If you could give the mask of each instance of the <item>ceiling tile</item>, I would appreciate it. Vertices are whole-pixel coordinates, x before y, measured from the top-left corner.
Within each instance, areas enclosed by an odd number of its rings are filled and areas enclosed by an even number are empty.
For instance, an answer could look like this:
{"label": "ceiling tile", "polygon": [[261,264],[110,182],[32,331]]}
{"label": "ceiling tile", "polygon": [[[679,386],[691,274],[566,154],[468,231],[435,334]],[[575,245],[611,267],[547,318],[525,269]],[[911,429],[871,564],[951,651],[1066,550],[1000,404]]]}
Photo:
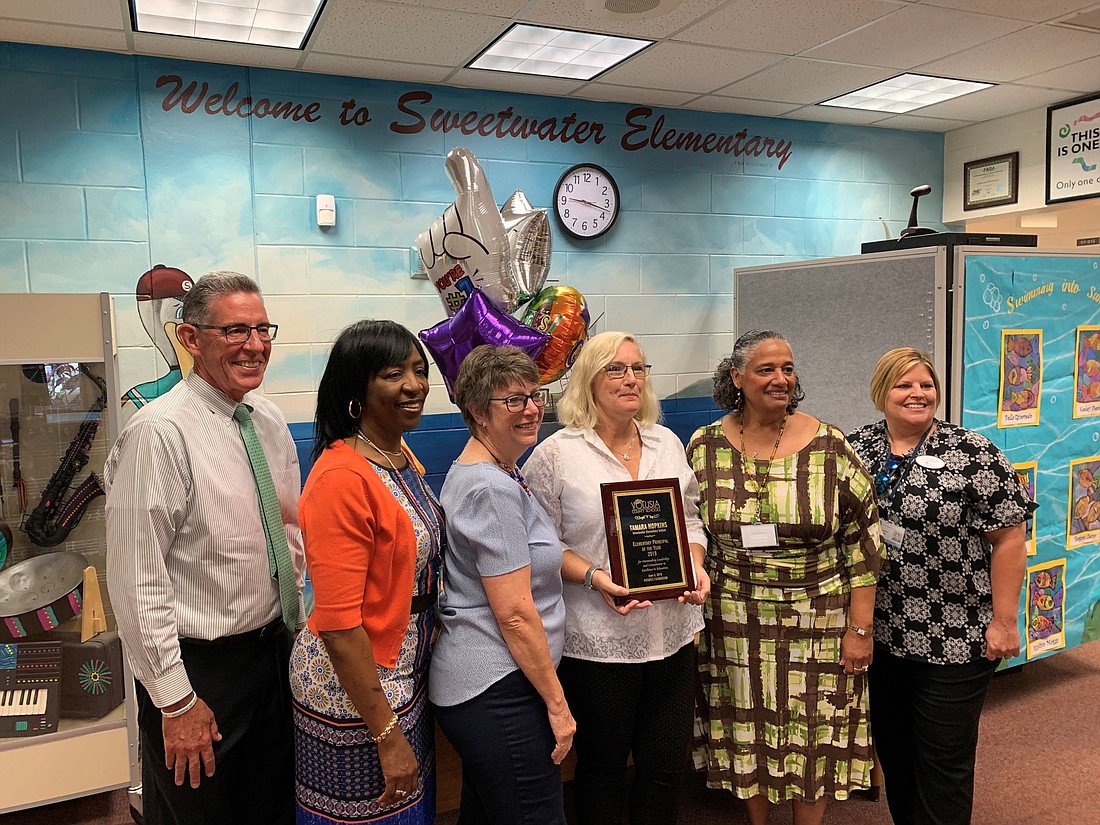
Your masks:
{"label": "ceiling tile", "polygon": [[302,55],[301,51],[270,47],[177,37],[136,32],[133,36],[136,49],[142,54],[242,66],[259,66],[288,69],[295,68]]}
{"label": "ceiling tile", "polygon": [[806,52],[806,57],[904,69],[937,59],[1026,27],[1026,22],[1005,20],[915,4]]}
{"label": "ceiling tile", "polygon": [[431,55],[433,61],[446,65],[464,65],[507,28],[509,21],[503,18],[363,0],[342,0],[328,8],[309,43],[310,49],[330,54],[339,54],[377,59],[402,61],[419,54]]}
{"label": "ceiling tile", "polygon": [[871,125],[884,118],[884,113],[864,110],[837,108],[839,107],[807,106],[783,114],[783,118],[817,121],[827,123],[849,124],[856,125]]}
{"label": "ceiling tile", "polygon": [[1091,33],[1049,26],[1035,26],[987,42],[950,57],[922,64],[915,68],[924,73],[942,75],[955,78],[996,82],[1007,82],[1053,69],[1066,63],[1087,59],[1100,54],[1100,33]]}
{"label": "ceiling tile", "polygon": [[0,18],[0,40],[29,43],[45,43],[50,45],[77,48],[118,51],[126,52],[129,48],[125,32],[96,28],[86,28],[45,23],[36,23],[4,19]]}
{"label": "ceiling tile", "polygon": [[618,85],[679,91],[708,92],[715,90],[737,79],[743,78],[784,58],[780,55],[759,52],[737,51],[673,42],[667,42],[654,45],[615,68],[601,75],[601,80]]}
{"label": "ceiling tile", "polygon": [[940,117],[978,122],[988,120],[1054,103],[1066,99],[1066,94],[1061,91],[1009,85],[1000,85],[969,94],[952,100],[919,109],[912,113],[924,117]]}
{"label": "ceiling tile", "polygon": [[461,69],[453,73],[446,81],[449,85],[521,93],[562,96],[567,97],[581,85],[576,79],[567,79],[469,69]]}
{"label": "ceiling tile", "polygon": [[647,89],[592,82],[584,85],[576,91],[575,96],[593,100],[640,104],[665,107],[682,107],[686,102],[694,97],[694,93]]}
{"label": "ceiling tile", "polygon": [[1095,0],[924,0],[924,4],[1034,22],[1043,22],[1056,19],[1069,13],[1095,4]]}
{"label": "ceiling tile", "polygon": [[684,108],[696,109],[706,111],[734,113],[746,115],[769,116],[778,116],[797,108],[797,104],[754,100],[716,95],[706,95],[684,104]]}
{"label": "ceiling tile", "polygon": [[[527,4],[527,0],[479,0],[476,4],[476,11],[481,14],[500,17],[512,17],[519,13]],[[390,1],[401,5],[454,11],[469,12],[472,4],[467,0],[392,0]]]}
{"label": "ceiling tile", "polygon": [[588,31],[622,34],[640,38],[659,39],[667,37],[698,20],[724,4],[728,0],[685,0],[676,8],[663,16],[631,20],[612,20],[587,12],[582,0],[536,0],[526,7],[521,17],[525,21],[555,26],[568,27]]}
{"label": "ceiling tile", "polygon": [[941,133],[970,125],[971,121],[965,120],[955,120],[944,118],[921,117],[910,114],[903,114],[889,117],[877,122],[875,126]]}
{"label": "ceiling tile", "polygon": [[1100,7],[1090,11],[1071,15],[1061,20],[1061,24],[1067,25],[1080,26],[1092,29],[1100,29]]}
{"label": "ceiling tile", "polygon": [[880,0],[813,0],[809,2],[776,2],[772,0],[734,0],[717,12],[676,35],[676,40],[728,47],[758,50],[790,55],[797,54],[872,21],[903,8],[905,4]]}
{"label": "ceiling tile", "polygon": [[749,78],[732,84],[719,90],[723,95],[756,99],[807,104],[814,103],[860,88],[893,76],[897,73],[892,70],[849,65],[798,58],[790,58],[782,63],[768,68]]}
{"label": "ceiling tile", "polygon": [[1014,82],[1020,85],[1064,89],[1082,93],[1094,91],[1100,88],[1100,56],[1049,71],[1021,78]]}
{"label": "ceiling tile", "polygon": [[453,70],[449,67],[397,62],[315,53],[309,53],[302,62],[301,68],[306,71],[347,76],[424,83],[442,83]]}
{"label": "ceiling tile", "polygon": [[[129,17],[123,14],[123,5],[117,0],[83,0],[76,2],[69,0],[4,0],[0,13],[0,17],[34,21],[50,22],[74,26],[84,26],[106,28],[129,27]],[[7,26],[0,21],[0,34],[7,35]]]}

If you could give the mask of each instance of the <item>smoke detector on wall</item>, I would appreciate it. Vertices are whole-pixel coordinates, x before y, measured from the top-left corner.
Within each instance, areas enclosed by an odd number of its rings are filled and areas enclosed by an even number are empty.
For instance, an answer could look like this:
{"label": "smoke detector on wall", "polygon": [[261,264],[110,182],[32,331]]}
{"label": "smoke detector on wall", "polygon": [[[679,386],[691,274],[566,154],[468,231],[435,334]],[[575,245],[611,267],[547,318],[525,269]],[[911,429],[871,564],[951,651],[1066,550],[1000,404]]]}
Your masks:
{"label": "smoke detector on wall", "polygon": [[591,14],[604,19],[617,20],[643,19],[661,16],[670,12],[680,5],[683,0],[584,0],[586,10]]}

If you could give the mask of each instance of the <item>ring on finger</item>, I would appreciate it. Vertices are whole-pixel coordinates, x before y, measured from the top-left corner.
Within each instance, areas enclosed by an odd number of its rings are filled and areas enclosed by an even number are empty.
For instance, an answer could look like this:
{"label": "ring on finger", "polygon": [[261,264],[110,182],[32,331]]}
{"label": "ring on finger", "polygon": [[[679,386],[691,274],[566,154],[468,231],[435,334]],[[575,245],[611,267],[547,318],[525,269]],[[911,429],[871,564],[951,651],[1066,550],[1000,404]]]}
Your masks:
{"label": "ring on finger", "polygon": [[409,792],[402,789],[395,790],[395,796],[402,798],[408,796]]}

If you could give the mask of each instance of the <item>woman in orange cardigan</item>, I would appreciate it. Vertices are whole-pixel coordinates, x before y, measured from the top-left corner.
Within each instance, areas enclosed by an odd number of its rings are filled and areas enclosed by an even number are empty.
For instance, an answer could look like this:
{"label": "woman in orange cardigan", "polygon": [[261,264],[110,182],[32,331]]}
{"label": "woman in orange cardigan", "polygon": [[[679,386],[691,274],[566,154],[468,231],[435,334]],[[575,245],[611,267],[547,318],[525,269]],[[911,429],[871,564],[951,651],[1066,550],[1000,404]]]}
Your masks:
{"label": "woman in orange cardigan", "polygon": [[428,390],[428,362],[419,341],[405,328],[391,321],[362,321],[348,327],[337,338],[318,389],[313,466],[299,504],[308,568],[315,592],[315,607],[291,654],[291,677],[296,733],[297,825],[369,820],[397,823],[432,823],[435,809],[434,728],[426,698],[427,670],[444,536],[442,511],[401,436],[418,425]]}

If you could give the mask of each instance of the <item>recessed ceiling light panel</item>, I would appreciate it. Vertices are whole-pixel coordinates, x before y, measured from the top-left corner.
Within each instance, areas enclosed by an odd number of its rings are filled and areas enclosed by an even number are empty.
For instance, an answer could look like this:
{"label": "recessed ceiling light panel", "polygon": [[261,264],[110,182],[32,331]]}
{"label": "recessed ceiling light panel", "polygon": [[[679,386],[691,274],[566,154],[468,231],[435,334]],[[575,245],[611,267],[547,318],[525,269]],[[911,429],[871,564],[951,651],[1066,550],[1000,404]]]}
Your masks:
{"label": "recessed ceiling light panel", "polygon": [[899,113],[903,113],[965,95],[995,85],[990,83],[968,81],[906,73],[822,102],[817,105]]}
{"label": "recessed ceiling light panel", "polygon": [[590,80],[651,45],[653,41],[523,24],[515,24],[490,46],[467,64],[468,68]]}
{"label": "recessed ceiling light panel", "polygon": [[324,0],[130,0],[133,31],[297,49],[302,48],[324,4]]}

